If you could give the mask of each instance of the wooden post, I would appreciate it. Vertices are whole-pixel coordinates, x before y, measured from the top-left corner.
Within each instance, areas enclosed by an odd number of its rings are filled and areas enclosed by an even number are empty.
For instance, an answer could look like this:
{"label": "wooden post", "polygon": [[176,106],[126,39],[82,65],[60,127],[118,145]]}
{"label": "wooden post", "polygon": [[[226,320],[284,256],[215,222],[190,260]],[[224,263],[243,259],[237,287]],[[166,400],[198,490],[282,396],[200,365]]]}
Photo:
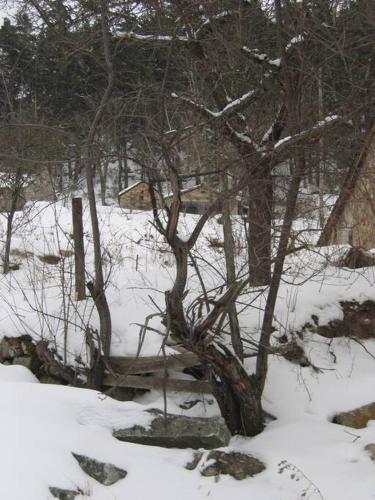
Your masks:
{"label": "wooden post", "polygon": [[85,263],[84,244],[83,233],[82,210],[82,198],[73,198],[72,201],[73,233],[74,242],[75,264],[75,301],[83,300],[86,298],[85,283]]}

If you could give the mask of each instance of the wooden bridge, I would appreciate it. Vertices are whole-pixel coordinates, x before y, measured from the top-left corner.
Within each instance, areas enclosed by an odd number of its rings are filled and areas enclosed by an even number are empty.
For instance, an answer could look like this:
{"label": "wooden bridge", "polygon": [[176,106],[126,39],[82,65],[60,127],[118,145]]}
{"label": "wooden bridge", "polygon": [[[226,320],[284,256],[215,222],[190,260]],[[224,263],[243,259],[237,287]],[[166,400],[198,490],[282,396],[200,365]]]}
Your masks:
{"label": "wooden bridge", "polygon": [[109,360],[111,368],[114,372],[105,374],[104,381],[104,385],[110,387],[120,387],[142,389],[159,389],[169,391],[174,391],[196,393],[212,393],[211,385],[208,381],[200,380],[186,380],[169,378],[166,374],[171,370],[180,370],[193,367],[200,365],[200,361],[195,354],[188,352],[184,352],[173,355],[163,356],[135,357],[111,357]]}

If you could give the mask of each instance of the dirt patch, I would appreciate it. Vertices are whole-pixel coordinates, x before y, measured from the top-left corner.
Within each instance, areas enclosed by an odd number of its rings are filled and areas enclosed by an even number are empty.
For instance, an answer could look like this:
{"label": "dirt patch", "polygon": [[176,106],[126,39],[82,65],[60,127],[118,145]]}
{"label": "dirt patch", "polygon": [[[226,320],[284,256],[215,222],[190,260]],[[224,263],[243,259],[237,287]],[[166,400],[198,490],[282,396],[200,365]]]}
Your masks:
{"label": "dirt patch", "polygon": [[60,261],[61,260],[61,256],[59,256],[51,254],[48,254],[44,255],[40,255],[38,256],[39,260],[47,264],[53,265],[57,265]]}

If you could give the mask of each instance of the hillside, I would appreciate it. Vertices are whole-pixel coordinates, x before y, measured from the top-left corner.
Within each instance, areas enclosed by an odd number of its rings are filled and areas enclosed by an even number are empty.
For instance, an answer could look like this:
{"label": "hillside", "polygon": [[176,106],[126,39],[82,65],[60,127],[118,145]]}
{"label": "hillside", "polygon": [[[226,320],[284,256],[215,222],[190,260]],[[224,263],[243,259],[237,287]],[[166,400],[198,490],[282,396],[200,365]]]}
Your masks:
{"label": "hillside", "polygon": [[[355,429],[332,423],[335,414],[374,402],[375,344],[374,339],[326,338],[318,328],[344,316],[339,302],[375,300],[374,267],[352,270],[334,266],[345,247],[328,247],[324,251],[312,247],[290,255],[287,259],[275,316],[274,347],[280,346],[280,340],[291,339],[305,352],[303,357],[288,360],[280,355],[271,356],[263,402],[264,410],[276,420],[269,420],[265,431],[254,438],[233,437],[227,450],[252,454],[266,464],[266,471],[240,482],[228,476],[213,478],[201,477],[199,470],[189,471],[183,467],[192,459],[192,450],[165,449],[120,442],[110,435],[114,428],[147,422],[146,408],[164,409],[163,393],[155,390],[136,397],[134,402],[120,402],[90,390],[42,384],[24,367],[1,366],[0,374],[2,447],[0,461],[3,472],[0,496],[9,500],[49,498],[49,486],[85,492],[77,498],[110,499],[137,498],[194,499],[212,498],[219,500],[235,494],[237,499],[288,500],[303,498],[332,500],[369,499],[373,497],[373,464],[364,446],[375,441],[375,429],[371,422],[365,428]],[[0,336],[15,337],[28,334],[36,341],[47,340],[70,366],[82,368],[88,361],[84,332],[86,323],[98,327],[91,299],[77,303],[72,298],[72,250],[70,210],[61,204],[36,203],[24,221],[19,212],[12,244],[12,262],[20,267],[0,279],[1,314]],[[100,212],[101,230],[108,283],[107,291],[113,320],[112,356],[135,355],[139,350],[140,327],[148,316],[163,308],[164,293],[170,286],[174,271],[172,255],[152,224],[150,212],[133,213],[113,207],[101,207]],[[193,255],[203,263],[202,280],[211,296],[219,295],[223,265],[222,226],[212,217],[200,237]],[[258,339],[265,297],[262,288],[247,288],[237,303],[243,308],[240,319],[245,342]],[[167,412],[202,417],[220,415],[213,396],[167,392]],[[112,486],[102,486],[79,468],[71,452],[82,454],[123,467],[128,473],[127,477]],[[142,338],[141,355],[161,355],[164,328],[160,315],[150,319],[151,330]],[[201,292],[200,284],[191,267],[186,304],[192,303]],[[238,269],[245,256],[242,248],[243,228],[239,218],[235,227]],[[87,266],[92,266],[90,226],[85,209],[85,237]],[[180,228],[181,234],[188,235],[196,216],[186,215]],[[252,373],[254,357],[245,361],[246,370]],[[190,409],[182,409],[180,404],[197,401]],[[190,375],[178,373],[172,375],[189,379]]]}

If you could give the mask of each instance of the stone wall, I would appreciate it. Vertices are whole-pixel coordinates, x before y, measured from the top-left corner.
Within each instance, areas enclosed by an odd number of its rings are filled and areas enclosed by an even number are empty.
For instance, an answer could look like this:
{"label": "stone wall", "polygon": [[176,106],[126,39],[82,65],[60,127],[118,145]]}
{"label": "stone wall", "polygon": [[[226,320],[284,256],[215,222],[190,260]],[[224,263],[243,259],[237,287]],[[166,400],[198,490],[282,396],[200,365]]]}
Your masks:
{"label": "stone wall", "polygon": [[[52,201],[56,199],[55,185],[53,172],[46,168],[42,168],[34,173],[30,174],[30,178],[20,191],[17,203],[17,210],[22,210],[26,202],[31,201]],[[11,187],[0,187],[0,211],[9,211],[11,206],[13,191]]]}
{"label": "stone wall", "polygon": [[[135,210],[152,210],[152,204],[148,184],[145,182],[139,182],[119,193],[119,206],[123,208]],[[155,196],[159,209],[162,205],[160,195],[155,190]]]}
{"label": "stone wall", "polygon": [[361,173],[335,227],[330,244],[349,244],[369,249],[375,248],[375,149],[375,138],[370,145],[365,158]]}

